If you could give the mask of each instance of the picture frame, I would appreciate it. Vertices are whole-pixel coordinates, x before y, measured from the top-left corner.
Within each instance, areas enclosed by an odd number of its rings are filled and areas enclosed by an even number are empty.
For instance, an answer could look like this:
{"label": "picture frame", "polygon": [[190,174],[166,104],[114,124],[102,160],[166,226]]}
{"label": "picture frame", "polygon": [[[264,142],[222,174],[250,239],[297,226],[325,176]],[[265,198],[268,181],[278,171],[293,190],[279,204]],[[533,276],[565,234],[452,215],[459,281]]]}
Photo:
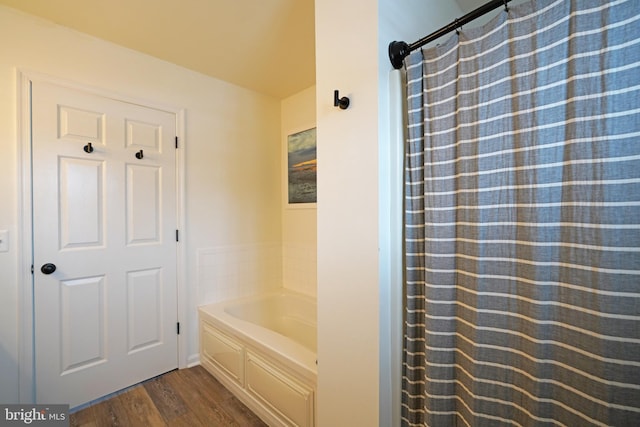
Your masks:
{"label": "picture frame", "polygon": [[287,208],[315,208],[317,203],[317,140],[316,127],[314,126],[288,132],[285,143],[285,186],[284,196]]}

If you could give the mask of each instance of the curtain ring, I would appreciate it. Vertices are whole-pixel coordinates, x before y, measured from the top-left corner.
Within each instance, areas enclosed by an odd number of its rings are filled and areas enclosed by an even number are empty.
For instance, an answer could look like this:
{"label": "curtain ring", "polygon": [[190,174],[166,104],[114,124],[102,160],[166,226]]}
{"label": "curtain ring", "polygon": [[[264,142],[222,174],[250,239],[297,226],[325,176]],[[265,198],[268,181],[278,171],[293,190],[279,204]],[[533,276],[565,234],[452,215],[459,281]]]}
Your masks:
{"label": "curtain ring", "polygon": [[455,31],[458,36],[460,34],[460,30],[461,28],[458,24],[459,20],[457,17],[455,20],[455,28],[456,26]]}
{"label": "curtain ring", "polygon": [[509,9],[507,5],[508,1],[509,0],[503,0],[504,8],[505,8],[505,12],[509,13],[507,12],[509,12]]}

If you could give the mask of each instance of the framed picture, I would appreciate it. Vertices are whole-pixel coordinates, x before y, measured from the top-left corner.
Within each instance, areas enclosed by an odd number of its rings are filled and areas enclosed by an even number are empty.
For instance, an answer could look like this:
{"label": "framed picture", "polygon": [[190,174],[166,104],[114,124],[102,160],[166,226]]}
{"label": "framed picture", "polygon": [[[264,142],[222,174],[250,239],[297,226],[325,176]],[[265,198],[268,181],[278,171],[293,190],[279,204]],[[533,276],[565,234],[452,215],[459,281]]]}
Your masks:
{"label": "framed picture", "polygon": [[315,207],[317,200],[317,182],[316,127],[296,132],[288,135],[286,143],[287,165],[287,207]]}

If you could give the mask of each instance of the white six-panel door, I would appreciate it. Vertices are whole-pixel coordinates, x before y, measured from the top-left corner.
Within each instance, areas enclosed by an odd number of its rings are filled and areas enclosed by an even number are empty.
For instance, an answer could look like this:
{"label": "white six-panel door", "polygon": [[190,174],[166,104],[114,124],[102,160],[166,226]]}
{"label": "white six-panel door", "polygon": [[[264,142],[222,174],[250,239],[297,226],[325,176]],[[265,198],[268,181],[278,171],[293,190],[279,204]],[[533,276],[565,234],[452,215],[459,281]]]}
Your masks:
{"label": "white six-panel door", "polygon": [[37,403],[67,403],[74,407],[177,367],[176,193],[175,114],[111,99],[49,83],[34,82],[32,88],[32,152],[35,337],[35,382]]}

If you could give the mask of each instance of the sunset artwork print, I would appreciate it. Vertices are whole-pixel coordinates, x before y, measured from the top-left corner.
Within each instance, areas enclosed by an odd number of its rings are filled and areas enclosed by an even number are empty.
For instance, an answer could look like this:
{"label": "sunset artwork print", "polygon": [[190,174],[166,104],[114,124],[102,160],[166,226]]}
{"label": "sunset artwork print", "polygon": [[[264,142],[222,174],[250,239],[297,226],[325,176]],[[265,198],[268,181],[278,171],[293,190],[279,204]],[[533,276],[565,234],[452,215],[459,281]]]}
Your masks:
{"label": "sunset artwork print", "polygon": [[288,162],[288,200],[289,204],[305,204],[317,202],[317,169],[316,146],[316,128],[310,129],[289,135],[287,140]]}

